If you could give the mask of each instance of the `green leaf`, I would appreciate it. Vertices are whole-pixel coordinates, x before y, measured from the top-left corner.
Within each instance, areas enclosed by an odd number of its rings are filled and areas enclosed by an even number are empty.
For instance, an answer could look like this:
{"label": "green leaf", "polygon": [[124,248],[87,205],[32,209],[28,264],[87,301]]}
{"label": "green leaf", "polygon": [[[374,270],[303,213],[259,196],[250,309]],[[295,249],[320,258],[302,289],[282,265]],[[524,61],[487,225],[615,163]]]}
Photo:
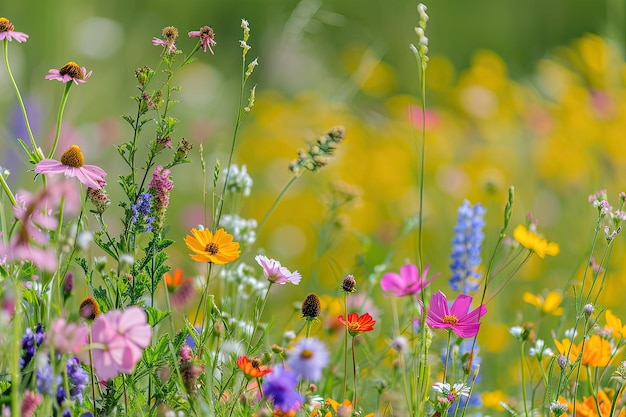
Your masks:
{"label": "green leaf", "polygon": [[160,322],[171,314],[171,312],[167,311],[160,310],[149,306],[145,306],[145,309],[147,313],[148,317],[148,323],[153,327],[157,325]]}

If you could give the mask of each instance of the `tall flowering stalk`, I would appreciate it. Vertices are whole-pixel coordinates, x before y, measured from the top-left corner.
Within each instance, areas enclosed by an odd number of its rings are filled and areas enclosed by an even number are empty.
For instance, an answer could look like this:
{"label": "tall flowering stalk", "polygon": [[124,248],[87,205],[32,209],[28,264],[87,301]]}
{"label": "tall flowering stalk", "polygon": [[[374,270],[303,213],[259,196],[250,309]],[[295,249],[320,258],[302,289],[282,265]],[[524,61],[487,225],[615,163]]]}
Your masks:
{"label": "tall flowering stalk", "polygon": [[457,222],[454,228],[454,235],[452,241],[452,249],[450,269],[452,273],[449,283],[454,291],[460,291],[464,293],[468,293],[476,291],[479,287],[479,281],[481,277],[479,270],[481,263],[481,255],[482,243],[484,239],[484,234],[482,230],[485,224],[484,217],[486,211],[483,206],[479,203],[473,206],[467,199],[458,210]]}

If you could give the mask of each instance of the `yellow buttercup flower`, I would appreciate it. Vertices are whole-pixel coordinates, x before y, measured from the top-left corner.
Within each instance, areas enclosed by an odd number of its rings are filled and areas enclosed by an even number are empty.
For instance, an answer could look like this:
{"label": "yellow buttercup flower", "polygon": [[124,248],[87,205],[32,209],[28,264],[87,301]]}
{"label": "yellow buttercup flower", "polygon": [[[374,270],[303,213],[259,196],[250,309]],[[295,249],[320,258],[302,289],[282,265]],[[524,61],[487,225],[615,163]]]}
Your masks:
{"label": "yellow buttercup flower", "polygon": [[240,246],[238,242],[233,242],[233,236],[224,231],[224,229],[219,229],[214,233],[207,229],[201,229],[191,228],[191,235],[187,235],[184,239],[187,246],[193,253],[189,255],[194,260],[200,262],[207,262],[217,264],[226,264],[238,258],[240,254]]}
{"label": "yellow buttercup flower", "polygon": [[522,225],[519,225],[514,229],[513,236],[520,244],[534,252],[543,259],[547,255],[556,256],[560,251],[559,245],[554,242],[549,242],[545,239],[530,231]]}
{"label": "yellow buttercup flower", "polygon": [[559,292],[551,291],[544,297],[540,295],[536,295],[526,291],[523,295],[523,301],[524,301],[537,307],[543,315],[552,315],[559,316],[563,314],[564,309],[559,306],[562,301],[562,296]]}

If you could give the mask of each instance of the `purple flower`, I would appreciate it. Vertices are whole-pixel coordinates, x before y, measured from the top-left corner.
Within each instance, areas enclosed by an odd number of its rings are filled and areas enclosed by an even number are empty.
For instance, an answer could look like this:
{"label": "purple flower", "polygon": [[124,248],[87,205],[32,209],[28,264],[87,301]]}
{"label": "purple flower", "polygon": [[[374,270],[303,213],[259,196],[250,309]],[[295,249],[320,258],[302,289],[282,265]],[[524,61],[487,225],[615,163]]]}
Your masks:
{"label": "purple flower", "polygon": [[301,276],[298,271],[294,271],[293,273],[283,266],[277,261],[258,254],[255,259],[259,265],[263,268],[264,275],[270,283],[283,284],[290,282],[297,285],[301,280]]}
{"label": "purple flower", "polygon": [[85,369],[81,367],[78,357],[71,357],[66,364],[67,375],[70,381],[73,385],[70,389],[70,400],[76,400],[80,403],[82,403],[83,399],[82,393],[90,381],[90,375]]}
{"label": "purple flower", "polygon": [[19,43],[24,42],[30,37],[26,34],[21,32],[14,32],[14,25],[7,19],[3,17],[0,17],[0,40],[6,40],[11,41],[14,39]]}
{"label": "purple flower", "polygon": [[161,166],[156,166],[152,178],[149,184],[149,191],[154,197],[154,218],[152,222],[155,228],[159,229],[164,225],[165,215],[170,200],[169,196],[174,184],[170,177],[170,169],[165,169]]}
{"label": "purple flower", "polygon": [[200,40],[203,51],[206,52],[207,46],[211,53],[211,54],[215,54],[211,47],[216,45],[216,41],[214,39],[215,35],[213,29],[209,26],[202,26],[199,31],[192,31],[188,33],[188,37],[200,37]]}
{"label": "purple flower", "polygon": [[131,205],[131,210],[133,214],[131,218],[131,224],[136,225],[140,222],[145,225],[141,231],[146,232],[152,231],[152,223],[154,220],[154,216],[150,216],[151,204],[152,198],[152,194],[144,192],[140,194],[139,198],[136,204]]}
{"label": "purple flower", "polygon": [[262,390],[265,396],[272,399],[275,407],[284,412],[288,412],[294,410],[299,410],[304,399],[301,393],[297,391],[296,386],[298,382],[298,377],[296,373],[290,371],[279,365],[273,368],[272,372],[266,375],[265,380],[262,386]]}
{"label": "purple flower", "polygon": [[324,344],[316,338],[306,338],[298,341],[295,345],[288,353],[288,359],[286,363],[288,367],[305,379],[316,382],[320,380],[322,376],[322,370],[328,365],[329,359],[329,354]]}
{"label": "purple flower", "polygon": [[69,62],[59,69],[50,69],[49,74],[45,76],[45,79],[52,80],[57,80],[66,83],[73,81],[76,85],[85,83],[87,79],[92,75],[92,71],[87,72],[85,67],[80,67],[77,63],[73,62]]}
{"label": "purple flower", "polygon": [[420,276],[417,266],[413,264],[408,264],[400,267],[400,274],[389,272],[385,274],[381,280],[381,288],[385,291],[394,293],[396,297],[408,295],[418,294],[436,278],[440,273],[435,274],[429,281],[426,278],[429,268],[428,263]]}
{"label": "purple flower", "polygon": [[468,338],[476,335],[480,327],[480,318],[487,312],[486,307],[482,305],[470,312],[472,297],[464,294],[460,294],[449,309],[446,297],[441,291],[439,291],[432,295],[427,315],[426,324],[432,328],[446,328],[450,329],[461,338]]}
{"label": "purple flower", "polygon": [[67,177],[75,177],[89,188],[98,189],[102,188],[106,183],[104,179],[106,172],[99,167],[92,165],[84,165],[84,157],[80,149],[77,145],[73,145],[63,153],[59,161],[51,159],[45,159],[39,162],[35,167],[35,172],[43,174],[63,174]]}

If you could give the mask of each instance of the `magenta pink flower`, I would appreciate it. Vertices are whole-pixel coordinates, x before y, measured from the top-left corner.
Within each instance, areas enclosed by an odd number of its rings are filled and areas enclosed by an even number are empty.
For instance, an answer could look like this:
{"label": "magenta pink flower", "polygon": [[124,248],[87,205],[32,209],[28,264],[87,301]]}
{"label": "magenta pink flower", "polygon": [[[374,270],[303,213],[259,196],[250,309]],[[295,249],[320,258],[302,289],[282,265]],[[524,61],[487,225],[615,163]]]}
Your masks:
{"label": "magenta pink flower", "polygon": [[87,73],[85,67],[80,67],[77,63],[73,62],[69,62],[59,69],[50,69],[49,74],[45,76],[45,79],[52,80],[57,80],[65,83],[73,81],[76,85],[85,83],[87,79],[92,75],[92,71]]}
{"label": "magenta pink flower", "polygon": [[0,241],[0,259],[4,258],[5,262],[18,260],[25,261],[31,261],[38,269],[46,271],[54,271],[57,267],[57,256],[54,250],[41,248],[33,245],[28,242],[28,240],[23,240],[20,235],[16,235],[8,245]]}
{"label": "magenta pink flower", "polygon": [[[152,328],[147,323],[147,316],[138,306],[132,306],[123,311],[115,310],[99,315],[92,325],[92,347],[93,365],[98,376],[105,380],[111,379],[121,373],[132,373],[136,365],[142,356],[143,349],[149,345],[152,335]],[[85,361],[83,362],[89,363],[88,355]]]}
{"label": "magenta pink flower", "polygon": [[469,312],[473,298],[470,295],[460,294],[449,309],[446,297],[441,291],[439,291],[432,295],[426,321],[427,325],[433,328],[449,328],[461,338],[468,338],[476,335],[480,327],[480,319],[487,311],[485,304]]}
{"label": "magenta pink flower", "polygon": [[413,264],[408,264],[400,267],[400,274],[392,272],[385,273],[380,283],[383,291],[394,293],[396,297],[408,295],[418,294],[436,278],[440,273],[435,274],[429,281],[426,278],[430,265],[426,265],[421,275],[419,273],[417,266]]}
{"label": "magenta pink flower", "polygon": [[75,323],[68,323],[64,318],[56,318],[52,323],[51,330],[48,334],[51,343],[54,347],[56,353],[70,353],[77,355],[88,342],[88,327],[83,323],[79,324]]}
{"label": "magenta pink flower", "polygon": [[214,39],[215,35],[213,29],[209,26],[202,26],[199,31],[192,31],[188,33],[188,37],[200,37],[200,40],[203,51],[206,52],[207,46],[211,53],[211,54],[215,54],[211,47],[216,45],[216,41]]}
{"label": "magenta pink flower", "polygon": [[14,25],[7,19],[3,17],[0,17],[0,40],[6,40],[11,41],[14,39],[19,43],[24,42],[30,37],[26,34],[21,32],[14,32]]}
{"label": "magenta pink flower", "polygon": [[73,145],[63,153],[59,161],[49,159],[45,159],[36,164],[35,171],[42,174],[63,174],[67,177],[75,177],[89,188],[98,189],[102,188],[106,183],[104,179],[106,172],[99,167],[92,165],[84,165],[84,157],[80,149],[77,145]]}
{"label": "magenta pink flower", "polygon": [[294,271],[293,273],[283,266],[277,261],[258,254],[255,259],[259,265],[263,268],[264,275],[270,283],[283,284],[290,282],[297,285],[301,280],[301,276],[298,271]]}

